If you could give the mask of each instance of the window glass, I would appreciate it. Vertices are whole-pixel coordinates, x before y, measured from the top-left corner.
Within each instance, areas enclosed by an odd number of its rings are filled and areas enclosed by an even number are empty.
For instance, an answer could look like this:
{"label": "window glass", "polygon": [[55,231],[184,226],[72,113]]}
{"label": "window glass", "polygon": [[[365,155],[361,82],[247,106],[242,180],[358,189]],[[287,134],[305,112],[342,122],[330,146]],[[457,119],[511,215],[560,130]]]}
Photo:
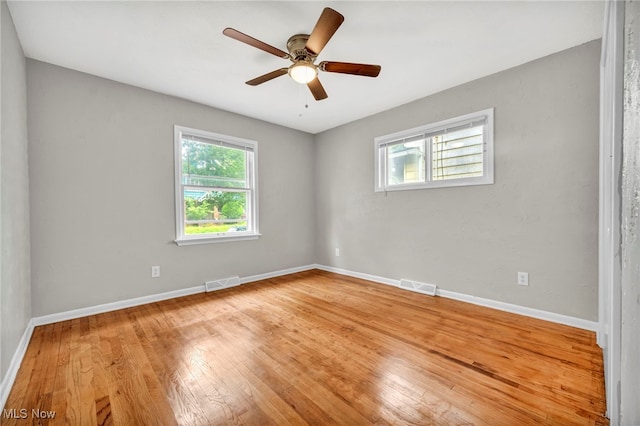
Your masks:
{"label": "window glass", "polygon": [[394,185],[407,183],[424,182],[425,172],[424,139],[419,140],[392,145],[388,147],[387,157],[388,159],[388,185]]}
{"label": "window glass", "polygon": [[175,132],[176,156],[176,212],[177,244],[242,239],[258,236],[257,223],[255,162],[257,147],[255,142],[183,127],[176,126]]}
{"label": "window glass", "polygon": [[453,186],[488,184],[493,184],[493,108],[381,137],[375,138],[376,172],[376,191],[381,191]]}
{"label": "window glass", "polygon": [[432,149],[432,179],[436,180],[453,179],[482,176],[483,172],[483,153],[484,149],[483,138],[483,126],[477,126],[470,128],[446,133],[432,137],[431,143]]}

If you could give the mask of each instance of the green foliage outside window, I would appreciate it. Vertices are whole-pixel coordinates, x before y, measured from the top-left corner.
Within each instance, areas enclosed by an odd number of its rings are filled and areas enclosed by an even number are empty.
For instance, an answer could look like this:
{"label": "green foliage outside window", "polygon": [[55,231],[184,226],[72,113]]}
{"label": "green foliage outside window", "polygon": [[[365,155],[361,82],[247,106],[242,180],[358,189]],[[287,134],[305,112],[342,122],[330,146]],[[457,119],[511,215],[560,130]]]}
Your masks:
{"label": "green foliage outside window", "polygon": [[[183,139],[182,144],[182,160],[183,184],[188,185],[192,188],[202,187],[203,191],[185,191],[185,213],[187,221],[204,221],[209,223],[202,223],[203,226],[212,226],[211,222],[227,221],[227,228],[237,225],[232,221],[245,219],[247,192],[236,190],[247,188],[246,161],[246,155],[243,150]],[[200,233],[194,228],[201,224],[187,227],[187,233]],[[226,190],[211,190],[211,187],[223,188]]]}
{"label": "green foliage outside window", "polygon": [[196,200],[191,198],[185,198],[185,207],[187,220],[191,221],[200,220],[206,219],[209,215],[209,210],[207,205],[200,203]]}

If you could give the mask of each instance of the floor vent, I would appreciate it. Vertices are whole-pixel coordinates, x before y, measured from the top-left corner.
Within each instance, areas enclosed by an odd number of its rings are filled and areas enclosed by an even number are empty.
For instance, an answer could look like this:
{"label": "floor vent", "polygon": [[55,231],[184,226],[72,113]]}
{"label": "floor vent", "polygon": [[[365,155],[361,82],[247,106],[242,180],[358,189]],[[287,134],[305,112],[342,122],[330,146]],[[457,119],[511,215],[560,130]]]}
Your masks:
{"label": "floor vent", "polygon": [[428,295],[435,296],[437,287],[433,284],[422,283],[405,279],[400,279],[400,288]]}
{"label": "floor vent", "polygon": [[206,292],[209,292],[219,290],[236,286],[240,285],[240,281],[238,276],[228,278],[205,282],[205,286]]}

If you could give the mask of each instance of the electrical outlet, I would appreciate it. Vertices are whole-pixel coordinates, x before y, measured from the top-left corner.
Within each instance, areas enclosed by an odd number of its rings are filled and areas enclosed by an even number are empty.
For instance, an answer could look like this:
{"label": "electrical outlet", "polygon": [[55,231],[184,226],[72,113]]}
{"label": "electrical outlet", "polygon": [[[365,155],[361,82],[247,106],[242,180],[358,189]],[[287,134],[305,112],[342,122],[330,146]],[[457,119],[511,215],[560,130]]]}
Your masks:
{"label": "electrical outlet", "polygon": [[151,269],[151,276],[152,278],[156,278],[160,276],[160,266],[152,266]]}
{"label": "electrical outlet", "polygon": [[529,276],[527,272],[518,272],[517,279],[517,283],[518,285],[527,286],[529,285]]}
{"label": "electrical outlet", "polygon": [[335,255],[336,257],[340,256],[340,250],[339,248],[335,248]]}

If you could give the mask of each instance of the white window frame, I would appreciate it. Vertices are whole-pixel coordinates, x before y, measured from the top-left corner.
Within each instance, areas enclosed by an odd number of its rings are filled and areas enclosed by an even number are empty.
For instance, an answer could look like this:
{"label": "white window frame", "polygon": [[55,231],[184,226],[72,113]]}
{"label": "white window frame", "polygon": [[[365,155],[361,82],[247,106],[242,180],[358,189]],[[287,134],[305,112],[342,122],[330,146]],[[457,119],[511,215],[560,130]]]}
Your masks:
{"label": "white window frame", "polygon": [[[484,110],[425,125],[387,135],[376,137],[374,141],[375,157],[375,192],[381,192],[418,189],[478,185],[494,184],[494,168],[493,131],[494,125],[493,118],[494,108]],[[483,171],[482,176],[439,180],[431,180],[431,146],[425,146],[426,166],[425,180],[421,182],[415,182],[389,185],[387,169],[388,163],[386,147],[392,143],[429,133],[433,133],[456,127],[484,119],[485,121],[483,132]]]}
{"label": "white window frame", "polygon": [[[258,226],[258,145],[256,141],[239,138],[187,127],[174,125],[175,198],[176,237],[175,243],[180,246],[187,245],[225,242],[229,241],[252,240],[260,237]],[[183,134],[211,140],[215,144],[220,144],[230,147],[245,150],[249,149],[253,152],[252,159],[246,164],[249,183],[248,196],[249,212],[247,220],[249,231],[235,232],[227,232],[211,234],[195,234],[187,235],[184,231],[185,216],[184,207],[184,194],[182,180],[182,142]]]}

